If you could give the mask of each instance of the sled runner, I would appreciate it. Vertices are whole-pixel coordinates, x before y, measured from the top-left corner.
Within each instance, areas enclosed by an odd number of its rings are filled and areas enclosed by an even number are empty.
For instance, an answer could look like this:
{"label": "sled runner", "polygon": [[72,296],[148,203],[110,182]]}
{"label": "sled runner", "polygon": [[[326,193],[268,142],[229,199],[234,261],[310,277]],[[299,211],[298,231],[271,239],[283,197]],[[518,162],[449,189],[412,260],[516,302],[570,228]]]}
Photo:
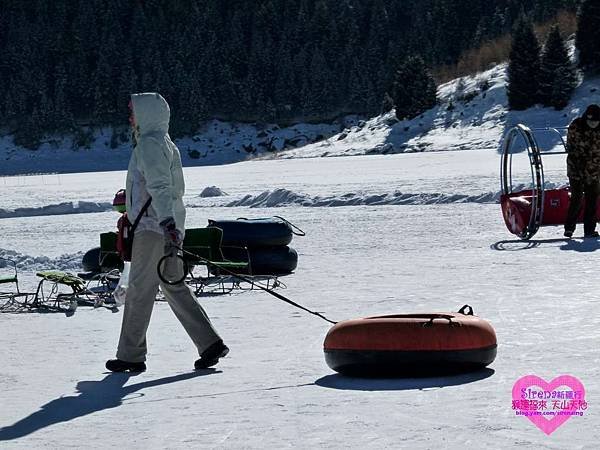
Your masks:
{"label": "sled runner", "polygon": [[[556,189],[545,189],[545,183],[543,158],[552,155],[567,155],[567,149],[564,137],[567,128],[539,128],[531,129],[524,125],[519,124],[508,131],[504,139],[500,170],[501,192],[500,202],[504,220],[509,232],[525,240],[529,239],[535,235],[541,226],[564,225],[569,205],[570,191],[568,187],[564,187]],[[529,161],[531,181],[530,186],[525,189],[517,190],[513,178],[513,157],[519,144],[523,144]],[[545,137],[547,141],[548,135],[552,144],[558,144],[562,150],[543,151],[540,141],[540,137]],[[578,223],[582,223],[583,207],[578,218]]]}

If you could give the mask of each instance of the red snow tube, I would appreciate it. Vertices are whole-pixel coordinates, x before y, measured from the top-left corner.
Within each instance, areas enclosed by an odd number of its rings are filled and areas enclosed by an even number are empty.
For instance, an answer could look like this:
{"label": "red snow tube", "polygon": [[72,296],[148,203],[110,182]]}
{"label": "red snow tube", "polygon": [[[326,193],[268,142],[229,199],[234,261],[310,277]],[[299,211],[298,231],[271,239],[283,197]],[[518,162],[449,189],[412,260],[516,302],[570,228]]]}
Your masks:
{"label": "red snow tube", "polygon": [[497,348],[496,336],[493,328],[489,323],[473,315],[472,307],[466,305],[457,313],[434,313],[380,316],[338,322],[327,334],[324,344],[325,359],[329,367],[342,374],[365,376],[384,376],[388,375],[411,376],[436,375],[462,372],[480,369],[488,365],[495,359]]}

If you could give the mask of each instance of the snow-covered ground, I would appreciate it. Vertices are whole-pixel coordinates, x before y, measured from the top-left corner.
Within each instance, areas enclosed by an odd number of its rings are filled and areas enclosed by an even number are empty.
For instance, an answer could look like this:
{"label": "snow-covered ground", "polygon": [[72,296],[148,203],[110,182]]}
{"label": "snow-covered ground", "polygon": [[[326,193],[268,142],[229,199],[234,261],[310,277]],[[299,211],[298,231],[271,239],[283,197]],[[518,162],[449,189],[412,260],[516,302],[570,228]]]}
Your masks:
{"label": "snow-covered ground", "polygon": [[[595,251],[600,250],[599,241],[560,240],[560,228],[543,228],[531,243],[518,242],[506,231],[495,196],[499,189],[497,151],[487,150],[339,158],[256,161],[225,166],[186,168],[188,226],[204,226],[208,218],[284,216],[307,232],[291,244],[300,253],[297,273],[285,278],[286,296],[337,321],[370,315],[434,311],[455,311],[466,303],[495,327],[499,345],[497,358],[488,370],[460,376],[418,379],[362,379],[339,376],[325,365],[321,344],[330,325],[259,291],[200,298],[232,352],[209,373],[193,373],[194,348],[166,304],[157,302],[149,331],[148,372],[135,376],[105,373],[104,361],[115,353],[122,312],[80,307],[71,318],[61,314],[0,314],[0,448],[287,448],[459,448],[596,449],[600,440],[598,408],[600,401],[600,302]],[[64,202],[108,204],[124,182],[124,172],[5,178],[1,196],[5,214],[1,220],[1,249],[21,262],[24,290],[36,287],[33,271],[48,266],[76,271],[80,253],[97,244],[98,233],[115,227],[116,213],[108,211],[68,214],[74,207],[59,206],[55,215],[35,215],[44,208]],[[589,407],[583,417],[572,417],[549,437],[511,409],[511,390],[518,378],[532,373],[549,381],[563,373],[578,377],[584,384]],[[546,180],[559,184],[564,182],[564,157],[548,157]],[[201,191],[215,185],[228,195],[203,199]],[[407,195],[405,204],[382,201]],[[229,206],[249,197],[255,201],[243,206]],[[266,192],[272,203],[256,200]]]}

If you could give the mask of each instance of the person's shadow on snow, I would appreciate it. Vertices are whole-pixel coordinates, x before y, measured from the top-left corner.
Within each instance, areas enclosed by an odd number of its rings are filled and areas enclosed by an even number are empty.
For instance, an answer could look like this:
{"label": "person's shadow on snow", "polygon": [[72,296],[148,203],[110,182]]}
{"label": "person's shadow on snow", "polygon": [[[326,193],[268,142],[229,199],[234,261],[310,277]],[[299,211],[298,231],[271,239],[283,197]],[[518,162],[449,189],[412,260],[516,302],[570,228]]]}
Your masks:
{"label": "person's shadow on snow", "polygon": [[114,408],[120,406],[126,396],[144,389],[220,372],[213,369],[207,369],[143,382],[127,386],[124,385],[135,374],[121,373],[110,373],[103,379],[99,381],[82,381],[78,383],[76,388],[80,395],[75,396],[64,396],[51,401],[41,407],[41,409],[22,419],[12,425],[0,428],[0,441],[4,441],[16,439],[26,436],[39,430],[58,423],[65,422],[106,409]]}
{"label": "person's shadow on snow", "polygon": [[583,252],[592,252],[600,250],[600,239],[585,239],[583,240],[570,240],[560,247],[561,250]]}

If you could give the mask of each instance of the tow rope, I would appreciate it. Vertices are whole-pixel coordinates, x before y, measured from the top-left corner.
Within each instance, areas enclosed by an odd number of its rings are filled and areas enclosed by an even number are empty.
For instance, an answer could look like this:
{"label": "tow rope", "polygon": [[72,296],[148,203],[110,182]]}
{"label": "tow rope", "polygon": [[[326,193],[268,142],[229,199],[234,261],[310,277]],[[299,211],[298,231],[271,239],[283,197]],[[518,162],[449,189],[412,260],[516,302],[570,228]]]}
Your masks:
{"label": "tow rope", "polygon": [[[262,290],[270,294],[278,299],[304,311],[316,316],[334,325],[338,323],[329,319],[319,312],[313,311],[264,286],[258,282],[219,266],[218,264],[182,248],[173,246],[182,253],[175,252],[166,255],[161,258],[157,266],[157,270],[160,280],[169,285],[175,285],[184,282],[189,267],[183,255],[186,254],[202,262],[207,265],[247,283],[257,287]],[[161,268],[167,260],[172,257],[177,258],[181,260],[184,268],[182,277],[174,281],[168,280],[163,276]]]}

